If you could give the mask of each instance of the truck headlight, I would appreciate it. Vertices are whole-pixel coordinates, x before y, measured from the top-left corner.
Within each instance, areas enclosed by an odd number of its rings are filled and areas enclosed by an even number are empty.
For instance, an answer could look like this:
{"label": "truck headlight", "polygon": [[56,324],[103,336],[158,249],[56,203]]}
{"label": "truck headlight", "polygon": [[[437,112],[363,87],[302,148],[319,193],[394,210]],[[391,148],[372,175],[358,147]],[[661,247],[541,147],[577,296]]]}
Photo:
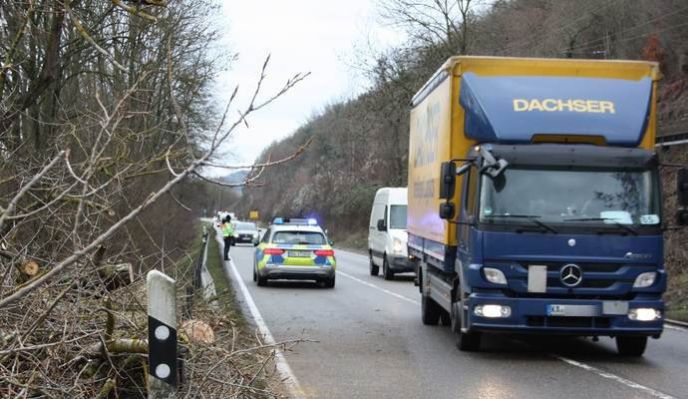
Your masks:
{"label": "truck headlight", "polygon": [[495,268],[483,267],[483,272],[487,281],[495,284],[499,284],[506,285],[507,281],[504,274],[501,270]]}
{"label": "truck headlight", "polygon": [[403,244],[401,241],[401,240],[395,238],[393,244],[393,252],[399,254],[403,252],[403,248],[404,248]]}
{"label": "truck headlight", "polygon": [[511,316],[511,310],[510,306],[493,304],[487,304],[485,305],[477,305],[474,309],[474,315],[487,318],[507,318]]}
{"label": "truck headlight", "polygon": [[652,321],[662,318],[661,313],[659,310],[652,308],[633,308],[635,309],[630,309],[628,315],[629,319],[636,321]]}
{"label": "truck headlight", "polygon": [[645,272],[640,274],[639,274],[636,279],[633,286],[635,288],[646,288],[654,284],[656,277],[656,272]]}

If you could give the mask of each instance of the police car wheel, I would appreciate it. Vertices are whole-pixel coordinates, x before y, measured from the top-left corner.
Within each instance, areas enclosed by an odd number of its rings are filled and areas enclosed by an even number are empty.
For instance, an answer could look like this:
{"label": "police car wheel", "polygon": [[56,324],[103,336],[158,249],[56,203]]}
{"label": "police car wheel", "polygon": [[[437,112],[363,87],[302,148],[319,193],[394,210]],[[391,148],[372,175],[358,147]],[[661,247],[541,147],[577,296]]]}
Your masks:
{"label": "police car wheel", "polygon": [[374,262],[372,255],[372,252],[369,252],[369,267],[370,275],[373,276],[377,276],[379,273],[379,266],[375,265]]}
{"label": "police car wheel", "polygon": [[257,276],[255,268],[253,270],[253,281],[256,282],[257,280]]}
{"label": "police car wheel", "polygon": [[386,255],[383,258],[383,271],[384,279],[387,280],[393,280],[394,278],[394,274],[391,270],[389,266]]}
{"label": "police car wheel", "polygon": [[335,286],[335,277],[333,276],[332,278],[325,280],[324,285],[327,288],[334,288]]}
{"label": "police car wheel", "polygon": [[267,284],[267,278],[265,277],[257,276],[257,285],[260,286],[266,286]]}

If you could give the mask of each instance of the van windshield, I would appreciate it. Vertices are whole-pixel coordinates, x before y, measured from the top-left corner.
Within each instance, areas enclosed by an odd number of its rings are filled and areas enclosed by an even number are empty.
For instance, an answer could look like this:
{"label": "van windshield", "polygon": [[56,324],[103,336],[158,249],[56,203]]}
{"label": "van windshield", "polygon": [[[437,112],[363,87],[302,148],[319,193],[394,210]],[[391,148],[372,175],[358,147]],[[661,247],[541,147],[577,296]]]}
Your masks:
{"label": "van windshield", "polygon": [[390,208],[390,219],[389,228],[394,229],[406,229],[407,217],[407,205],[392,205]]}

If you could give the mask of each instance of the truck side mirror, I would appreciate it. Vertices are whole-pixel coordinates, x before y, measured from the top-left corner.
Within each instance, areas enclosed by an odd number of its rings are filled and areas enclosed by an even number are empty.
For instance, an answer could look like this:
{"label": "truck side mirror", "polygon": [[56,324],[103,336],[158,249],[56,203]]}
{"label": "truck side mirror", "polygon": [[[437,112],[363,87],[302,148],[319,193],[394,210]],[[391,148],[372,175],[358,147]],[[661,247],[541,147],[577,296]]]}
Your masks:
{"label": "truck side mirror", "polygon": [[676,216],[676,221],[678,225],[683,226],[688,226],[688,209],[682,209],[677,211]]}
{"label": "truck side mirror", "polygon": [[448,201],[447,202],[440,204],[439,211],[439,215],[441,219],[449,220],[454,219],[455,213],[455,206],[452,202]]}
{"label": "truck side mirror", "polygon": [[439,195],[440,199],[449,199],[453,198],[455,192],[456,178],[456,174],[457,172],[455,163],[450,161],[451,162],[444,162],[441,164],[440,185],[440,191]]}
{"label": "truck side mirror", "polygon": [[683,168],[678,170],[677,179],[677,189],[678,201],[679,205],[684,207],[688,206],[688,168]]}
{"label": "truck side mirror", "polygon": [[377,222],[377,227],[378,231],[387,231],[387,227],[384,219],[379,219]]}

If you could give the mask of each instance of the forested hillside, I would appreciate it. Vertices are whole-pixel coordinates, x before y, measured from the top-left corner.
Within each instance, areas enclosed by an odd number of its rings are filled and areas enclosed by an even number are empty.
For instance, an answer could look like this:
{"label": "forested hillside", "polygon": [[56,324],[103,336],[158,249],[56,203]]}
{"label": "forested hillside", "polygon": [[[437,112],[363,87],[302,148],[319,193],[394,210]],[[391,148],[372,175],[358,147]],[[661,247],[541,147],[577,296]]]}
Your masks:
{"label": "forested hillside", "polygon": [[[658,61],[664,74],[660,98],[660,133],[688,132],[688,4],[680,0],[586,0],[568,1],[546,0],[503,0],[492,2],[461,0],[451,2],[394,0],[384,0],[379,3],[381,16],[389,23],[407,31],[410,39],[405,45],[360,61],[372,83],[371,88],[360,96],[328,107],[301,127],[290,137],[267,148],[261,158],[278,157],[288,153],[309,138],[315,140],[303,158],[281,168],[265,172],[263,178],[264,186],[248,190],[242,206],[257,209],[266,217],[277,214],[318,214],[336,237],[343,229],[358,231],[354,244],[362,244],[367,230],[366,225],[374,192],[380,186],[405,186],[407,175],[409,102],[413,94],[449,56],[459,54],[503,56],[639,59]],[[665,153],[668,161],[686,160],[684,147]],[[674,262],[685,257],[685,253],[681,256],[672,255]],[[670,182],[664,185],[671,191],[675,185]],[[680,239],[673,237],[668,241],[677,243]]]}
{"label": "forested hillside", "polygon": [[310,138],[316,138],[304,157],[281,168],[265,172],[263,178],[264,186],[250,189],[244,206],[261,210],[263,215],[316,213],[334,227],[343,220],[362,228],[366,222],[373,193],[380,186],[405,186],[407,174],[409,102],[413,94],[449,56],[459,54],[507,56],[640,59],[659,60],[665,75],[662,86],[660,131],[688,131],[688,96],[685,89],[688,76],[688,4],[677,0],[643,1],[621,0],[586,0],[571,2],[548,0],[503,0],[485,8],[480,1],[458,1],[463,8],[444,10],[434,2],[426,2],[434,11],[421,21],[423,14],[411,12],[416,2],[393,0],[380,3],[384,18],[408,30],[411,40],[407,45],[376,56],[366,67],[373,87],[355,99],[329,106],[285,140],[274,144],[264,151],[260,159],[285,155]]}

